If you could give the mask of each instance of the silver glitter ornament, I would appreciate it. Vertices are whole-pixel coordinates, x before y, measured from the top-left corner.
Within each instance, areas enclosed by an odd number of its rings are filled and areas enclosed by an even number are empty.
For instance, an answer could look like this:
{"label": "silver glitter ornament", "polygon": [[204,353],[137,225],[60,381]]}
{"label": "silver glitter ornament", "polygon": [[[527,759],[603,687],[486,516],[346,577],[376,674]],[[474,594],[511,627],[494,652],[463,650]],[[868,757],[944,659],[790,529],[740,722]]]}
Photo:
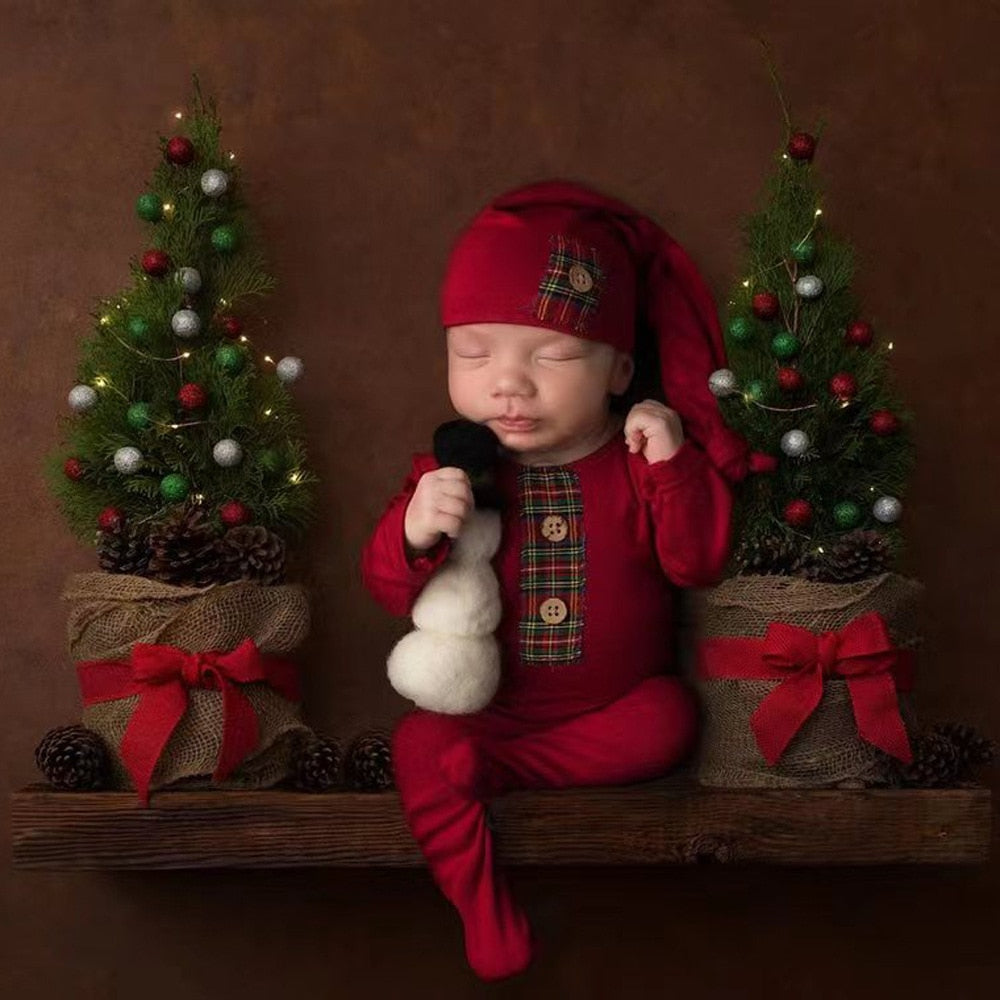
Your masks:
{"label": "silver glitter ornament", "polygon": [[709,380],[709,387],[711,392],[718,398],[723,398],[731,395],[736,391],[737,383],[737,379],[734,373],[728,369],[719,369],[711,373]]}
{"label": "silver glitter ornament", "polygon": [[805,432],[799,429],[793,429],[782,435],[780,442],[780,447],[783,453],[791,457],[800,457],[806,453],[810,446],[810,440]]}
{"label": "silver glitter ornament", "polygon": [[200,273],[197,269],[190,267],[181,267],[176,273],[176,279],[186,293],[197,293],[202,288],[202,279]]}
{"label": "silver glitter ornament", "polygon": [[290,356],[281,359],[276,366],[276,372],[278,379],[287,384],[295,381],[300,378],[304,371],[304,365],[300,358]]}
{"label": "silver glitter ornament", "polygon": [[123,474],[133,474],[140,468],[143,462],[143,457],[141,452],[137,448],[130,446],[125,446],[117,450],[114,455],[114,464],[117,471]]}
{"label": "silver glitter ornament", "polygon": [[215,444],[213,448],[213,457],[216,463],[223,467],[233,467],[237,465],[242,461],[243,455],[243,450],[239,443],[233,439],[222,439]]}
{"label": "silver glitter ornament", "polygon": [[81,413],[85,412],[93,407],[97,401],[97,393],[90,385],[78,384],[71,389],[68,395],[68,402],[70,407],[74,412]]}
{"label": "silver glitter ornament", "polygon": [[899,520],[902,510],[902,503],[895,497],[886,495],[878,498],[873,505],[872,512],[875,518],[880,522],[886,524],[890,524]]}
{"label": "silver glitter ornament", "polygon": [[223,171],[215,167],[204,172],[201,176],[200,182],[203,192],[210,197],[217,197],[223,194],[227,190],[228,184],[228,175]]}
{"label": "silver glitter ornament", "polygon": [[180,309],[172,315],[171,324],[173,331],[177,336],[184,338],[191,338],[197,336],[201,328],[200,318],[195,311],[188,309]]}
{"label": "silver glitter ornament", "polygon": [[795,285],[795,291],[801,297],[807,299],[814,299],[823,293],[824,285],[822,281],[818,276],[812,275],[804,275],[796,280]]}

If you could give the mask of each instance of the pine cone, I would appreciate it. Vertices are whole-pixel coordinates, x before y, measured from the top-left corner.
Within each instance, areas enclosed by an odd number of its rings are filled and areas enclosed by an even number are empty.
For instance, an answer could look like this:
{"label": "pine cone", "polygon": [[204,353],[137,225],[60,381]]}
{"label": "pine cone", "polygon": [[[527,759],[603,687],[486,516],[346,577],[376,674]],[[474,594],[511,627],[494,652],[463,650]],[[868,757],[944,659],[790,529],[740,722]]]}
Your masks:
{"label": "pine cone", "polygon": [[873,530],[857,529],[843,535],[840,539],[828,546],[822,555],[812,554],[801,566],[801,575],[818,582],[846,583],[874,576],[887,571],[890,559],[888,541],[880,532]]}
{"label": "pine cone", "polygon": [[261,525],[243,525],[230,528],[221,540],[222,576],[226,581],[248,580],[267,585],[275,585],[284,582],[286,551],[284,540],[280,536]]}
{"label": "pine cone", "polygon": [[342,758],[341,743],[333,737],[319,737],[304,747],[294,759],[293,786],[300,790],[314,792],[325,792],[339,785],[339,772]]}
{"label": "pine cone", "polygon": [[204,509],[194,503],[185,506],[152,531],[149,537],[150,557],[147,575],[172,585],[203,587],[220,582],[221,559],[219,538],[213,526],[207,522]]}
{"label": "pine cone", "polygon": [[933,725],[930,731],[949,740],[955,747],[959,757],[958,779],[963,780],[973,780],[975,768],[992,763],[995,758],[997,747],[994,741],[978,733],[973,727],[957,722],[946,722]]}
{"label": "pine cone", "polygon": [[394,787],[391,752],[391,738],[384,730],[375,730],[362,734],[353,741],[347,751],[345,763],[345,777],[347,785],[354,790],[369,791],[378,791]]}
{"label": "pine cone", "polygon": [[958,783],[960,760],[959,752],[950,739],[937,733],[931,731],[918,735],[913,742],[913,762],[903,767],[901,775],[904,784],[914,787],[922,787],[929,788],[954,786]]}
{"label": "pine cone", "polygon": [[35,761],[40,771],[55,788],[63,790],[93,790],[102,788],[106,784],[109,765],[109,757],[106,745],[98,734],[81,725],[71,725],[50,730],[43,738],[35,750]]}
{"label": "pine cone", "polygon": [[125,522],[120,521],[111,529],[99,532],[97,550],[100,567],[107,572],[136,575],[146,575],[150,556],[148,540],[144,534]]}
{"label": "pine cone", "polygon": [[794,540],[778,535],[771,535],[756,539],[746,537],[742,539],[734,555],[734,563],[737,568],[737,572],[743,575],[790,575],[797,570],[800,560],[799,546]]}

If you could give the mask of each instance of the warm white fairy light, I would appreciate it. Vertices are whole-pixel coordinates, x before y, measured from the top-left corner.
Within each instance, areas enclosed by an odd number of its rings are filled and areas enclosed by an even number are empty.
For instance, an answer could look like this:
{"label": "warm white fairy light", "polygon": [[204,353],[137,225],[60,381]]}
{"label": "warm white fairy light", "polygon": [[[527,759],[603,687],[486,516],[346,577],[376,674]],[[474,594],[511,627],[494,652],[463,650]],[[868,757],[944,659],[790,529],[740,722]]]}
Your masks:
{"label": "warm white fairy light", "polygon": [[302,478],[302,474],[297,470],[288,475],[288,480],[293,484],[298,484]]}
{"label": "warm white fairy light", "polygon": [[109,325],[111,322],[111,317],[107,315],[103,315],[100,319],[100,325],[105,326]]}
{"label": "warm white fairy light", "polygon": [[815,216],[819,216],[823,214],[822,209],[818,208],[815,211]]}
{"label": "warm white fairy light", "polygon": [[887,348],[889,351],[893,350],[893,342],[890,341],[887,346]]}
{"label": "warm white fairy light", "polygon": [[234,160],[236,155],[235,152],[230,151],[228,155],[229,160]]}
{"label": "warm white fairy light", "polygon": [[274,362],[272,358],[268,355],[264,355],[264,360],[270,364],[274,364]]}
{"label": "warm white fairy light", "polygon": [[269,408],[264,411],[263,412],[265,417],[270,416],[272,412],[272,408]]}
{"label": "warm white fairy light", "polygon": [[174,117],[180,121],[183,117],[183,112],[181,111],[177,111],[174,113]]}
{"label": "warm white fairy light", "polygon": [[94,378],[93,383],[96,387],[103,388],[109,384],[107,380],[104,376],[99,375]]}
{"label": "warm white fairy light", "polygon": [[747,279],[742,282],[742,283],[744,287],[749,287],[750,285],[750,281],[751,280]]}

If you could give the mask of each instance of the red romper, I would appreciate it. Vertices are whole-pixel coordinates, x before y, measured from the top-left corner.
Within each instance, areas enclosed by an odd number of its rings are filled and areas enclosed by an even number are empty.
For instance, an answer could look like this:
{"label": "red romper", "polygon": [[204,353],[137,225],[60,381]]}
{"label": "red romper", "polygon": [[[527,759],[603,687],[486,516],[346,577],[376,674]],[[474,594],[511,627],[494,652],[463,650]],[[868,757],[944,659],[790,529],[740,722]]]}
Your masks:
{"label": "red romper", "polygon": [[[729,484],[689,438],[670,459],[648,464],[642,454],[631,454],[620,432],[592,453],[565,465],[524,466],[504,457],[497,470],[497,484],[505,500],[500,547],[492,562],[500,583],[503,614],[496,634],[501,648],[502,679],[496,697],[486,709],[473,715],[453,716],[416,709],[401,717],[393,734],[393,766],[404,813],[438,886],[463,917],[467,959],[480,978],[495,979],[522,970],[532,958],[530,925],[495,866],[485,802],[514,788],[549,788],[634,782],[662,775],[690,751],[696,731],[695,700],[671,671],[674,588],[711,585],[719,580],[730,549],[732,500]],[[417,454],[401,491],[392,499],[362,551],[362,575],[369,592],[392,615],[408,615],[420,590],[449,552],[451,540],[444,535],[430,551],[408,562],[404,547],[404,512],[423,472],[439,467],[432,454]]]}

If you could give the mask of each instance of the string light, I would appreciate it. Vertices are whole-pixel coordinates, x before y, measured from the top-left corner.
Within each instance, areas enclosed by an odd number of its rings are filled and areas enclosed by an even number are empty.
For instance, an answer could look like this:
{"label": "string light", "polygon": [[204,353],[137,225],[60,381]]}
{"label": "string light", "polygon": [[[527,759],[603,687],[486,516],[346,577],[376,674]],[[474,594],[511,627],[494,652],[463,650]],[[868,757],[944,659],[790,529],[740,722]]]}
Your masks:
{"label": "string light", "polygon": [[893,342],[890,341],[887,346],[887,348],[889,351],[893,350]]}
{"label": "string light", "polygon": [[102,389],[107,388],[114,392],[127,402],[130,402],[129,398],[112,384],[109,379],[102,375],[96,375],[92,383],[97,387]]}
{"label": "string light", "polygon": [[264,416],[266,417],[270,416],[272,412],[272,408],[269,408],[264,411],[263,412]]}
{"label": "string light", "polygon": [[176,356],[170,357],[165,357],[155,356],[142,351],[128,343],[116,334],[112,332],[112,336],[123,346],[144,358],[151,360],[162,362],[168,362],[179,361],[190,357],[190,352],[184,352]]}
{"label": "string light", "polygon": [[174,117],[180,121],[183,117],[183,112],[181,111],[177,111],[174,113]]}
{"label": "string light", "polygon": [[302,474],[297,470],[289,474],[288,480],[293,484],[298,484],[302,478]]}

